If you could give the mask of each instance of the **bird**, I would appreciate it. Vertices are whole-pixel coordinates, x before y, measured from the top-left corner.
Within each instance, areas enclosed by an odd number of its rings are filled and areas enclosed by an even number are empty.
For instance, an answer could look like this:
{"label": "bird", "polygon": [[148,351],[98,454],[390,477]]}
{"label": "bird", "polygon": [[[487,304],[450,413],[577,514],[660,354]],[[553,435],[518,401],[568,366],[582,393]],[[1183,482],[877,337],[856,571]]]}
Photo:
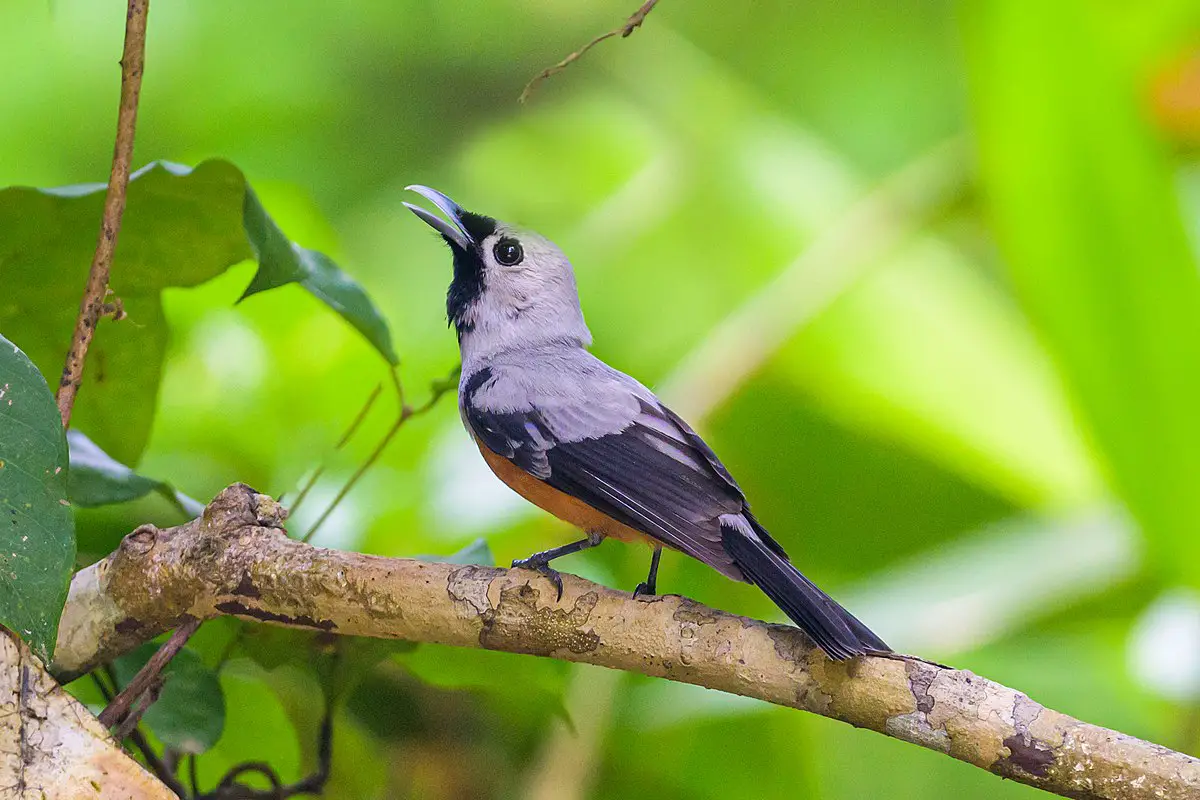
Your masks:
{"label": "bird", "polygon": [[456,331],[462,362],[458,396],[461,419],[493,474],[526,500],[581,530],[585,538],[511,562],[513,567],[537,570],[552,581],[562,596],[562,577],[550,565],[554,559],[596,546],[606,539],[648,543],[652,548],[649,574],[634,590],[634,597],[656,595],[658,566],[664,546],[692,557],[732,579],[755,584],[833,660],[893,653],[880,637],[803,575],[752,512],[742,489],[705,441],[640,382],[603,362],[589,351],[593,338],[584,320],[573,269],[563,252],[544,236],[465,209],[444,194],[421,184],[405,187],[427,199],[445,218],[411,202],[403,204],[438,233],[452,252],[453,273],[446,300],[447,321]]}

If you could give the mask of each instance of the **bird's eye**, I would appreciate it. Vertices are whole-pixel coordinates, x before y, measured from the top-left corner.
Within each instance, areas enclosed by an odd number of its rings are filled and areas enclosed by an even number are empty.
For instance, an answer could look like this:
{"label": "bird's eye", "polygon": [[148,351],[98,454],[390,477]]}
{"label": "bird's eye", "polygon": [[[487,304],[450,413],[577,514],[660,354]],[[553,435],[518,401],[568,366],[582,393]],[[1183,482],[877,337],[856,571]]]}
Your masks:
{"label": "bird's eye", "polygon": [[516,265],[522,260],[524,255],[523,250],[519,242],[512,238],[506,237],[501,239],[494,245],[493,252],[496,259],[500,264],[508,266]]}

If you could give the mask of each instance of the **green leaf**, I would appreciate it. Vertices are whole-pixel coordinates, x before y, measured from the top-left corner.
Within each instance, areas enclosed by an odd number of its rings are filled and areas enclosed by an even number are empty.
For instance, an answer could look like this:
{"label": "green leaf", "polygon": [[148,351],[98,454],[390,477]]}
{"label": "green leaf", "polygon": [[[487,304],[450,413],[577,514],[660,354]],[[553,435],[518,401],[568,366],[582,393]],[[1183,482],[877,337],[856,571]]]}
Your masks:
{"label": "green leaf", "polygon": [[[226,711],[225,698],[217,674],[205,664],[198,654],[186,647],[179,651],[163,671],[165,681],[157,699],[142,717],[142,722],[165,744],[186,753],[199,754],[207,750],[220,738],[224,728]],[[118,681],[122,687],[128,684],[160,646],[154,643],[148,643],[112,662]]]}
{"label": "green leaf", "polygon": [[1125,28],[1156,29],[1143,20],[1163,13],[1163,3],[1117,8],[1075,0],[1039,5],[990,0],[972,5],[966,30],[985,197],[990,201],[995,234],[1017,293],[1051,351],[1100,450],[1113,486],[1137,518],[1160,568],[1171,578],[1199,585],[1200,537],[1195,536],[1200,500],[1195,484],[1200,467],[1200,275],[1182,222],[1174,168],[1162,140],[1149,126],[1143,92],[1145,72],[1154,54],[1139,47],[1136,57],[1119,44],[1115,32]]}
{"label": "green leaf", "polygon": [[[200,786],[207,787],[215,785],[231,767],[249,761],[261,761],[269,764],[286,783],[300,778],[301,750],[296,731],[277,694],[264,679],[260,670],[248,661],[237,659],[228,663],[220,674],[220,684],[226,699],[227,723],[219,741],[204,757],[197,759]],[[246,783],[266,790],[269,786],[250,775]]]}
{"label": "green leaf", "polygon": [[204,505],[178,491],[165,482],[143,476],[113,459],[81,432],[72,429],[67,435],[70,452],[69,498],[77,506],[88,508],[131,501],[142,497],[153,491],[159,493],[189,518],[194,518],[203,513]]}
{"label": "green leaf", "polygon": [[0,623],[19,634],[47,664],[53,655],[59,618],[65,601],[75,557],[74,519],[67,497],[68,453],[60,415],[44,378],[22,350],[0,335]]}
{"label": "green leaf", "polygon": [[335,701],[345,696],[379,662],[391,656],[412,652],[418,645],[408,641],[336,636],[312,631],[274,626],[252,626],[243,632],[240,641],[241,650],[264,670],[272,671],[287,665],[298,666],[309,672]]}
{"label": "green leaf", "polygon": [[494,555],[485,539],[480,538],[450,556],[426,555],[416,556],[416,560],[467,565],[496,566],[496,561]]}
{"label": "green leaf", "polygon": [[294,282],[298,283],[348,321],[393,365],[398,364],[398,358],[393,349],[387,323],[361,287],[338,268],[334,262],[322,253],[304,248],[290,241],[267,214],[256,194],[247,186],[244,205],[244,220],[245,230],[260,267],[241,298]]}
{"label": "green leaf", "polygon": [[[153,416],[168,334],[160,293],[168,287],[192,287],[216,277],[232,265],[261,256],[264,260],[252,288],[256,291],[296,281],[350,322],[392,365],[397,362],[385,320],[361,289],[325,256],[293,246],[266,214],[237,166],[222,160],[209,160],[193,168],[166,162],[153,162],[131,176],[125,215],[109,285],[128,316],[119,323],[102,320],[90,353],[72,423],[90,433],[99,447],[121,463],[136,464],[145,446]],[[0,304],[0,329],[30,344],[29,356],[47,374],[58,375],[66,352],[95,243],[104,197],[103,184],[91,184],[47,189],[12,187],[0,191],[0,272],[4,277],[4,302]]]}

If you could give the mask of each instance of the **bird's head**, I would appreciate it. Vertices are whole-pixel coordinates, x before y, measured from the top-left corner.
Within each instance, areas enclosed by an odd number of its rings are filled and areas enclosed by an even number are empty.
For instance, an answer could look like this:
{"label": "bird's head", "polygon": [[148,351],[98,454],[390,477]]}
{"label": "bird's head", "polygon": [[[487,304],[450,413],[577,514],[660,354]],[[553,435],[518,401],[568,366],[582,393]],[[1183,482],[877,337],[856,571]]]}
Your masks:
{"label": "bird's head", "polygon": [[464,358],[484,356],[516,347],[527,347],[559,342],[586,347],[592,341],[581,312],[572,266],[558,247],[537,233],[520,229],[487,216],[469,212],[442,193],[425,186],[415,185],[406,188],[422,195],[445,214],[445,219],[409,202],[403,204],[440,234],[452,251],[453,278],[447,293],[447,320],[456,327]]}

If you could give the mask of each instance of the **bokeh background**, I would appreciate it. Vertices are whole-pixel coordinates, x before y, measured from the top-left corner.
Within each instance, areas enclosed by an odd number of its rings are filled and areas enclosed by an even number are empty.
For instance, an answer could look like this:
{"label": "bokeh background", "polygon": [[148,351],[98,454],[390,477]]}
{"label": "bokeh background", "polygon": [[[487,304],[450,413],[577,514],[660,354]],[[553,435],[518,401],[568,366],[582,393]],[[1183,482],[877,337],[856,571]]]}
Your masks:
{"label": "bokeh background", "polygon": [[[1200,306],[1195,236],[1200,226],[1200,10],[1194,2],[868,0],[741,3],[662,2],[633,37],[606,42],[519,106],[515,100],[529,77],[630,14],[633,2],[509,2],[153,0],[136,161],[226,158],[241,167],[281,227],[299,243],[329,253],[364,286],[389,319],[412,399],[458,363],[442,308],[451,265],[440,241],[401,207],[406,183],[432,184],[469,208],[539,229],[572,256],[598,355],[652,386],[708,437],[796,563],[899,649],[970,669],[1080,718],[1193,753],[1200,752]],[[808,715],[691,687],[526,657],[422,646],[381,663],[338,713],[331,798],[1032,797],[1034,792],[933,753]],[[204,500],[235,479],[275,494],[290,492],[320,463],[329,466],[293,524],[303,530],[367,454],[394,412],[383,399],[351,445],[334,454],[334,442],[386,371],[384,361],[346,324],[294,285],[234,304],[255,268],[249,262],[200,287],[166,293],[171,342],[152,435],[139,469]],[[0,3],[0,185],[50,186],[105,180],[111,153],[123,16],[122,2]],[[482,466],[449,398],[410,424],[322,530],[319,544],[396,556],[451,553],[483,536],[501,563],[566,540],[572,531],[515,500]],[[318,690],[299,664],[256,661],[229,647],[231,622],[205,625],[194,646],[221,670],[229,715],[222,740],[198,761],[209,782],[239,760],[269,760],[290,780],[312,765]],[[777,621],[782,615],[758,592],[667,554],[659,586],[735,612]],[[80,515],[81,559],[99,558],[139,521],[176,522],[172,507],[156,499]],[[564,570],[630,589],[644,576],[646,553],[613,545],[561,562]]]}

